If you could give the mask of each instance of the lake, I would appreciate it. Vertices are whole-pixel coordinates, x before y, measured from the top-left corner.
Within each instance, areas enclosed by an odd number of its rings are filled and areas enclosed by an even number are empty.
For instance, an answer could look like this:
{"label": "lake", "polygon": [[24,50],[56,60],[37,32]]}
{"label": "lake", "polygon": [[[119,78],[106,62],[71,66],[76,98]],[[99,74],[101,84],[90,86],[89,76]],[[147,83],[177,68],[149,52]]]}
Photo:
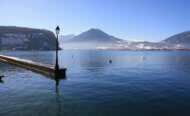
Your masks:
{"label": "lake", "polygon": [[[56,89],[55,81],[47,77],[21,68],[0,62],[0,74],[4,74],[3,83],[0,83],[0,116],[59,116],[63,115],[70,116],[120,116],[124,115],[135,116],[169,116],[180,116],[190,115],[190,52],[174,51],[111,51],[89,50],[67,50],[59,52],[59,61],[60,67],[67,67],[67,78],[60,80],[59,85]],[[55,52],[50,51],[48,52],[22,52],[17,51],[13,52],[0,52],[2,54],[27,59],[53,65],[55,64]],[[113,60],[111,64],[107,61],[109,59]],[[145,59],[142,58],[144,55]]]}

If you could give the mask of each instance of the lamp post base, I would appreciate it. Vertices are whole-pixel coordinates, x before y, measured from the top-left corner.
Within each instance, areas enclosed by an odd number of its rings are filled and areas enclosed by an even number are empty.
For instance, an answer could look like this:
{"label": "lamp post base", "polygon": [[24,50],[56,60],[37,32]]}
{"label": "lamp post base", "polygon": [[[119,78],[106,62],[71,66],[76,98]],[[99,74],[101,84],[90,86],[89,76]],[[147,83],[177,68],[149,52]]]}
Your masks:
{"label": "lamp post base", "polygon": [[65,78],[66,76],[66,68],[61,69],[55,70],[55,78]]}
{"label": "lamp post base", "polygon": [[56,85],[59,85],[59,79],[66,79],[66,68],[63,69],[55,70],[55,77]]}

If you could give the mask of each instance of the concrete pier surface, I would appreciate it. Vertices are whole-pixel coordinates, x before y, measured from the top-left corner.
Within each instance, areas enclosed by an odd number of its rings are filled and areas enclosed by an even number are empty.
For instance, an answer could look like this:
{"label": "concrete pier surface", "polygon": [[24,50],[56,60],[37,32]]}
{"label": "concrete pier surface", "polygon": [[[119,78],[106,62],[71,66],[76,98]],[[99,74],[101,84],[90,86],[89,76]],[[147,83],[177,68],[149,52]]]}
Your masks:
{"label": "concrete pier surface", "polygon": [[55,70],[54,66],[52,66],[50,65],[37,62],[36,62],[29,60],[17,58],[3,55],[0,55],[0,61],[13,65],[30,70],[34,72],[42,74],[54,79],[55,78],[59,77],[60,78],[65,78],[66,76],[66,68],[63,68],[57,71]]}

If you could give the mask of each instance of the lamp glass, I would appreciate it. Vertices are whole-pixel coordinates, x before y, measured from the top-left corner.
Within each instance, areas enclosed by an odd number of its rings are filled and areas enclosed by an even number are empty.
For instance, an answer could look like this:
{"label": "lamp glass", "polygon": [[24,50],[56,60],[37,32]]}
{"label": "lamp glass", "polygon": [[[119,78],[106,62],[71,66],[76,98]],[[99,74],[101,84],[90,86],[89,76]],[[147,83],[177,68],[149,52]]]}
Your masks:
{"label": "lamp glass", "polygon": [[59,31],[61,30],[56,30],[56,34],[59,34]]}
{"label": "lamp glass", "polygon": [[59,26],[57,26],[56,29],[56,34],[59,34],[60,30]]}

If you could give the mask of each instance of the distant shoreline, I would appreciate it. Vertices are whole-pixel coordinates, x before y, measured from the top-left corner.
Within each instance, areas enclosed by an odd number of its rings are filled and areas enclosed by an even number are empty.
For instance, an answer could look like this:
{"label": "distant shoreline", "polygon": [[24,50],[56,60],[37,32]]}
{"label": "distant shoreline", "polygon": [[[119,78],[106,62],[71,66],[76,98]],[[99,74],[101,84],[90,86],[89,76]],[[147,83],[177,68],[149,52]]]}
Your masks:
{"label": "distant shoreline", "polygon": [[[133,49],[135,50],[131,49],[62,49],[58,51],[71,50],[91,50],[94,51],[92,50],[106,51],[190,51],[190,49]],[[34,50],[1,50],[0,52],[10,52],[19,51],[23,52],[21,51],[35,52],[51,51],[56,51],[54,50],[38,50],[32,51]]]}

